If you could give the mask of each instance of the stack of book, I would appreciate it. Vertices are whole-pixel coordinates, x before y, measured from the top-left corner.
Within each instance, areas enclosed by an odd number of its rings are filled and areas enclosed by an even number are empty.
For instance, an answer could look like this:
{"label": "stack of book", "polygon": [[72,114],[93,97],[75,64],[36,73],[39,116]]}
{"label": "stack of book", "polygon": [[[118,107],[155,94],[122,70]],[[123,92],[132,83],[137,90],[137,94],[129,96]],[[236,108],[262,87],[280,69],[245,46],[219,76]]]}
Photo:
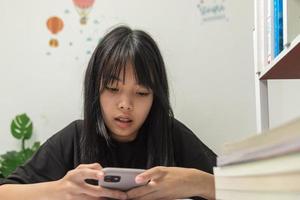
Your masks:
{"label": "stack of book", "polygon": [[240,141],[224,145],[222,153],[217,159],[217,167],[214,168],[216,195],[216,199],[233,200],[250,200],[270,199],[275,200],[300,199],[300,119],[298,119],[276,128]]}

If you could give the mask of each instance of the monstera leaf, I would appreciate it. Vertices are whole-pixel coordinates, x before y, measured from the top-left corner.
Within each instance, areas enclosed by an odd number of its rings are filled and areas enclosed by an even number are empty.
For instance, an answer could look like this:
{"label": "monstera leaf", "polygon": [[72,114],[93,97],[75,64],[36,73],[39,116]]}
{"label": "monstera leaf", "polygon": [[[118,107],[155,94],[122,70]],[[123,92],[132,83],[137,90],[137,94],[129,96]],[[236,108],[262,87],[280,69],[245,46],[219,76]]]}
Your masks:
{"label": "monstera leaf", "polygon": [[14,118],[11,124],[11,132],[14,137],[18,139],[29,139],[31,138],[33,126],[31,121],[29,117],[24,113],[25,114],[18,115]]}
{"label": "monstera leaf", "polygon": [[35,142],[32,146],[31,148],[26,148],[25,145],[25,140],[26,140],[30,139],[32,135],[33,125],[33,124],[29,117],[25,114],[20,114],[22,115],[18,115],[12,120],[11,127],[11,134],[16,138],[22,141],[21,151],[9,151],[2,155],[0,155],[0,177],[6,177],[12,173],[17,167],[23,164],[38,150],[40,146],[40,142]]}

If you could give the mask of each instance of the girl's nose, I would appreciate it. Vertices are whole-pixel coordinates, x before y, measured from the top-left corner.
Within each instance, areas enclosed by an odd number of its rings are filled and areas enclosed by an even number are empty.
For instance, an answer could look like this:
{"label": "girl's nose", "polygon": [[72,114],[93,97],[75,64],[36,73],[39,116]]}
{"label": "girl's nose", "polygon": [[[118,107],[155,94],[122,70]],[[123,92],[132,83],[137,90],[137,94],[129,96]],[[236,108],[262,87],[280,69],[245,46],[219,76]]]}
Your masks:
{"label": "girl's nose", "polygon": [[118,108],[124,111],[131,111],[133,108],[133,106],[131,102],[130,98],[126,97],[123,97],[119,103],[118,107],[120,107]]}
{"label": "girl's nose", "polygon": [[122,104],[118,106],[120,107],[119,108],[122,110],[124,110],[128,111],[132,110],[132,107],[130,105]]}

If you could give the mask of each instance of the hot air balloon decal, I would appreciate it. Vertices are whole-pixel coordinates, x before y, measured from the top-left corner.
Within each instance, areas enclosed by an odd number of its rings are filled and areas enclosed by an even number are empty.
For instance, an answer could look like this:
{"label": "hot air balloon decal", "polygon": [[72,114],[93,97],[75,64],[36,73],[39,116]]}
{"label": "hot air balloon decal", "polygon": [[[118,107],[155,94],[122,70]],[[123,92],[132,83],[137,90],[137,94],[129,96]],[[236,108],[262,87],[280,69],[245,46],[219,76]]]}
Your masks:
{"label": "hot air balloon decal", "polygon": [[[63,20],[56,16],[53,16],[48,19],[46,24],[48,29],[51,33],[55,35],[56,34],[60,32],[63,28],[64,25]],[[49,45],[52,47],[58,47],[59,44],[57,39],[52,38],[49,42]]]}
{"label": "hot air balloon decal", "polygon": [[73,2],[78,13],[80,17],[80,24],[85,25],[87,22],[87,17],[91,10],[95,0],[73,0]]}

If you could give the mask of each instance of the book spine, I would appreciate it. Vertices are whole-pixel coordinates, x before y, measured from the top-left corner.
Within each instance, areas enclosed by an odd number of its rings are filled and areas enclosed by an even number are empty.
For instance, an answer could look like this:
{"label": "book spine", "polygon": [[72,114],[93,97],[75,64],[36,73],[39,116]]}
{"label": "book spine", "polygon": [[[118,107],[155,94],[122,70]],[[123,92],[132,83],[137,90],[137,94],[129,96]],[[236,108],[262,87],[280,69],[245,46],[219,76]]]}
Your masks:
{"label": "book spine", "polygon": [[276,57],[283,49],[283,0],[274,0],[273,6],[274,8],[274,57]]}
{"label": "book spine", "polygon": [[273,16],[273,1],[275,0],[268,0],[267,5],[267,30],[266,28],[267,34],[267,64],[271,64],[270,63],[274,58],[274,44],[273,46],[274,40],[274,34],[273,25],[274,27],[273,21],[274,23]]}
{"label": "book spine", "polygon": [[288,0],[283,0],[283,45],[285,46],[289,46],[290,41],[288,39]]}

